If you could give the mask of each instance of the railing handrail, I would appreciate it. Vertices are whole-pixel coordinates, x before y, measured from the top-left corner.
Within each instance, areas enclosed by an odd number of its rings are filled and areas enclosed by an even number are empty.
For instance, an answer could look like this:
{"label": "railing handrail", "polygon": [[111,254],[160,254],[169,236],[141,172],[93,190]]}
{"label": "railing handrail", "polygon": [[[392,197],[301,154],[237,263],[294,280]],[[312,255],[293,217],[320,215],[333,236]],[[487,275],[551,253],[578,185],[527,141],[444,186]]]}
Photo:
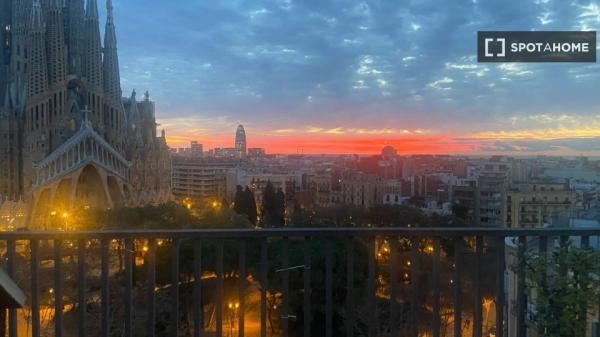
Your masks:
{"label": "railing handrail", "polygon": [[361,228],[343,227],[317,228],[259,228],[251,229],[247,228],[189,229],[135,229],[113,230],[77,231],[26,231],[0,232],[0,240],[27,240],[36,239],[41,240],[59,238],[63,239],[92,238],[196,238],[217,238],[226,239],[280,237],[350,237],[354,236],[361,237],[388,236],[417,237],[457,237],[461,236],[504,237],[535,236],[541,237],[558,236],[600,236],[600,228],[492,228],[480,227],[442,228],[436,227],[426,228],[410,227],[365,227]]}

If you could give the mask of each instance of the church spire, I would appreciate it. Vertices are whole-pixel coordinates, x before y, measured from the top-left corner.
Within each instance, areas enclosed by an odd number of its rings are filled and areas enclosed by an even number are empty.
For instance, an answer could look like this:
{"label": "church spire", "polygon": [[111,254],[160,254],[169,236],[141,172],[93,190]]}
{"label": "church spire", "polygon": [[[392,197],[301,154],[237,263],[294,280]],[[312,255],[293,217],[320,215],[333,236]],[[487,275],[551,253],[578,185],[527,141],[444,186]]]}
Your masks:
{"label": "church spire", "polygon": [[64,40],[63,16],[62,7],[57,0],[51,0],[47,16],[47,26],[46,30],[47,34],[47,43],[49,78],[49,82],[50,86],[64,81],[66,77],[66,48]]}
{"label": "church spire", "polygon": [[115,27],[114,23],[112,2],[111,0],[107,0],[106,4],[107,8],[107,18],[105,30],[104,45],[103,74],[105,99],[110,100],[114,103],[120,103],[122,94],[121,91],[120,82],[119,63],[117,49],[117,43]]}
{"label": "church spire", "polygon": [[82,56],[84,45],[82,39],[82,28],[84,25],[84,21],[85,13],[83,0],[66,0],[66,14],[67,16],[65,33],[68,47],[68,54],[69,74],[75,74],[81,76],[83,71],[82,66]]}
{"label": "church spire", "polygon": [[84,39],[85,43],[84,62],[84,74],[89,84],[98,88],[102,88],[102,54],[100,40],[99,22],[97,4],[96,0],[87,0],[85,21],[84,28]]}
{"label": "church spire", "polygon": [[31,44],[30,67],[28,82],[28,96],[31,97],[42,93],[46,91],[48,87],[48,77],[45,44],[45,33],[44,24],[42,16],[42,9],[39,0],[35,0],[33,4],[31,16],[31,34],[30,32]]}

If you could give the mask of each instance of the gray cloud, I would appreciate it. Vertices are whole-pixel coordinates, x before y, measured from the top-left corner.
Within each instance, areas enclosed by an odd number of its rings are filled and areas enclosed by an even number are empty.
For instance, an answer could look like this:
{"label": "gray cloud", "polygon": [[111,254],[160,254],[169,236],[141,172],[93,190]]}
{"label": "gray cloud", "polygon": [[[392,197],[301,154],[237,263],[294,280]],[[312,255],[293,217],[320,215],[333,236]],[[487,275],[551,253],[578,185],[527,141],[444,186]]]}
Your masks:
{"label": "gray cloud", "polygon": [[600,25],[597,3],[580,1],[461,1],[425,0],[397,1],[309,0],[163,1],[115,0],[115,5],[124,89],[150,90],[159,107],[159,115],[172,118],[199,115],[205,118],[224,116],[232,120],[248,121],[271,128],[287,128],[300,123],[333,127],[342,122],[349,126],[375,127],[420,128],[456,133],[472,133],[488,129],[503,116],[546,114],[592,115],[598,112],[597,88],[600,82],[596,65],[572,64],[542,64],[506,66],[477,64],[475,60],[475,38],[477,30],[546,30],[597,29]]}

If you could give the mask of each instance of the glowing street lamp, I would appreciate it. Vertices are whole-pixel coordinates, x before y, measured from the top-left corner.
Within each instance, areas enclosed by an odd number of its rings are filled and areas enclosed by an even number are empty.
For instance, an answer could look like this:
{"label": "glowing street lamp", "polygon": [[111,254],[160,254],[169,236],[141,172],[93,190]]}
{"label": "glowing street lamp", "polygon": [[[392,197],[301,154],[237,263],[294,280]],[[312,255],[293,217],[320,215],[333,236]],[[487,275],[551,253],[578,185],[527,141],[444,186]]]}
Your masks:
{"label": "glowing street lamp", "polygon": [[239,310],[239,302],[234,302],[236,303],[230,302],[229,301],[228,306],[229,310],[231,311],[230,318],[230,336],[233,336],[233,332],[235,328],[235,324],[238,308]]}
{"label": "glowing street lamp", "polygon": [[68,230],[68,218],[69,214],[67,212],[63,212],[62,216],[64,220],[65,231]]}

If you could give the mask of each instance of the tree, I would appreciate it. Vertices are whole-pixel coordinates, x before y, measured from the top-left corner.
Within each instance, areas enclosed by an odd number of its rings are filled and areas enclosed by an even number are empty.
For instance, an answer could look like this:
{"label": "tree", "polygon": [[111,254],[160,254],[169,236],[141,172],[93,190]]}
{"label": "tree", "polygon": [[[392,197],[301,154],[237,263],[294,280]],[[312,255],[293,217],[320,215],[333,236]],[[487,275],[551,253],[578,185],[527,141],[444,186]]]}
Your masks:
{"label": "tree", "polygon": [[253,191],[247,186],[244,192],[245,196],[245,200],[248,208],[248,212],[246,213],[250,222],[255,225],[257,221],[257,210],[256,203]]}
{"label": "tree", "polygon": [[285,224],[285,196],[282,190],[280,189],[279,189],[276,195],[276,223],[280,226],[284,226]]}
{"label": "tree", "polygon": [[248,215],[248,211],[249,207],[247,200],[246,195],[243,190],[241,185],[237,185],[236,187],[236,191],[234,201],[234,211],[239,214],[244,214]]}
{"label": "tree", "polygon": [[600,291],[600,284],[597,280],[600,276],[600,253],[589,248],[572,247],[570,242],[568,242],[549,254],[537,252],[521,254],[517,254],[522,267],[516,266],[512,269],[524,268],[526,275],[526,286],[528,290],[534,290],[536,295],[533,301],[536,307],[533,319],[541,335],[550,337],[569,336],[586,336],[587,314],[596,302]]}
{"label": "tree", "polygon": [[469,210],[469,209],[466,205],[459,203],[453,203],[451,207],[452,212],[456,217],[461,219],[466,220]]}
{"label": "tree", "polygon": [[262,209],[261,214],[263,223],[265,227],[269,227],[277,225],[278,221],[276,213],[277,213],[277,198],[275,190],[271,182],[268,181],[263,192]]}

